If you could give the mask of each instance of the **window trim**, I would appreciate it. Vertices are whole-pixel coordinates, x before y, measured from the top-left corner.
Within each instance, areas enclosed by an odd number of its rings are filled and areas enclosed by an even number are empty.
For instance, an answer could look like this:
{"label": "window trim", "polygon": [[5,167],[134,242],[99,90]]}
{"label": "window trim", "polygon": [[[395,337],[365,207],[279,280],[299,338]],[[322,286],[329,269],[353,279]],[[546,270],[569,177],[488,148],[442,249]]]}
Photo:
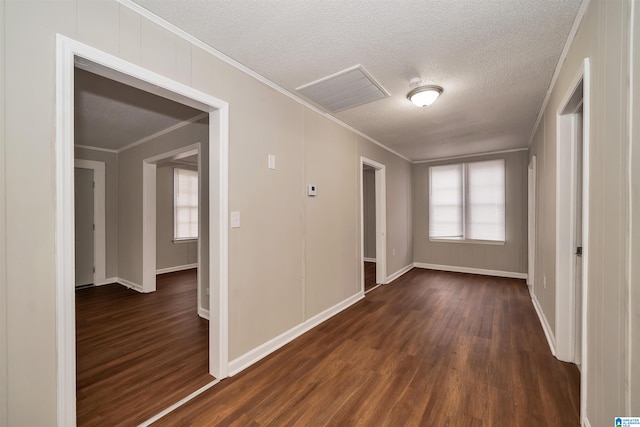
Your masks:
{"label": "window trim", "polygon": [[[507,181],[506,177],[507,169],[506,160],[503,158],[478,160],[455,163],[442,164],[430,166],[428,171],[429,181],[427,211],[429,215],[427,229],[428,227],[428,241],[438,243],[451,243],[474,244],[501,246],[506,245],[507,235],[507,191],[506,193]],[[503,206],[504,222],[504,240],[492,240],[474,239],[466,238],[467,233],[468,211],[467,207],[468,177],[468,164],[495,161],[500,160],[503,166],[502,170],[504,175],[503,180],[503,184],[504,202]],[[432,182],[432,168],[443,166],[452,166],[455,165],[461,165],[462,175],[461,179],[462,201],[462,237],[431,237],[431,204]]]}
{"label": "window trim", "polygon": [[178,170],[182,170],[196,173],[196,178],[198,181],[197,187],[199,192],[199,182],[200,176],[199,171],[186,168],[187,167],[174,167],[173,172],[174,176],[173,185],[173,240],[172,238],[173,243],[184,243],[197,242],[199,239],[199,232],[200,229],[199,224],[200,220],[199,213],[199,204],[200,202],[198,194],[198,206],[195,207],[198,213],[198,224],[196,232],[198,235],[194,236],[180,237],[177,236],[177,230],[178,226],[177,219],[177,211],[178,207],[177,202],[177,194],[179,174]]}

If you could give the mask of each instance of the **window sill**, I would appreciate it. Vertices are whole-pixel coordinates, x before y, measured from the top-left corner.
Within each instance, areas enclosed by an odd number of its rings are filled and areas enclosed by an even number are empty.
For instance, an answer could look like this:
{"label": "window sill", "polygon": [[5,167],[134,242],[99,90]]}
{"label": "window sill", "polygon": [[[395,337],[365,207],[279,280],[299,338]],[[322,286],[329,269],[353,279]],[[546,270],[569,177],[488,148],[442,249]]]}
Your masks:
{"label": "window sill", "polygon": [[187,239],[173,239],[173,243],[189,243],[196,242],[199,240],[196,238],[189,238]]}
{"label": "window sill", "polygon": [[446,243],[457,243],[470,244],[493,245],[504,246],[506,241],[495,241],[481,240],[459,239],[451,239],[433,238],[429,238],[429,242]]}

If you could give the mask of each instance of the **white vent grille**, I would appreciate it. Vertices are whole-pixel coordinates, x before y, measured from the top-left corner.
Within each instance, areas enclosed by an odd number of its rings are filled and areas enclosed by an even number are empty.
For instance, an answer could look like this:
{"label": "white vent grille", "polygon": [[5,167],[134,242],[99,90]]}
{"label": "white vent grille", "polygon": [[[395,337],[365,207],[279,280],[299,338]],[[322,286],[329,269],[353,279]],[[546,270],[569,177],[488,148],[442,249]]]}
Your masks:
{"label": "white vent grille", "polygon": [[341,111],[360,105],[387,97],[390,95],[362,66],[358,65],[332,75],[302,86],[297,88],[296,90],[312,101],[330,111],[335,113]]}

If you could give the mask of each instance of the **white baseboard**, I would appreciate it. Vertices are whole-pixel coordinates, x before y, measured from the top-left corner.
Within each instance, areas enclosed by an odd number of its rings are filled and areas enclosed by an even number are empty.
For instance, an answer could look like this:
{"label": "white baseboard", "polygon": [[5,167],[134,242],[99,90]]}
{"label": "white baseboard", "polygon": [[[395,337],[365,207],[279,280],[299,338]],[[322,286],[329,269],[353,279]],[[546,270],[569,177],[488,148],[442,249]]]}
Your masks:
{"label": "white baseboard", "polygon": [[376,258],[364,257],[363,256],[363,261],[368,262],[374,262],[374,263],[376,262]]}
{"label": "white baseboard", "polygon": [[116,282],[126,287],[137,291],[142,293],[144,291],[143,290],[142,286],[122,278],[118,277],[117,279],[116,277]]}
{"label": "white baseboard", "polygon": [[413,264],[409,264],[387,277],[386,281],[386,285],[392,282],[407,272],[411,270],[414,266]]}
{"label": "white baseboard", "polygon": [[170,267],[158,269],[156,270],[156,274],[163,274],[181,271],[182,271],[191,269],[199,267],[197,263],[193,263],[195,264],[190,264],[179,266]]}
{"label": "white baseboard", "polygon": [[527,279],[527,273],[511,272],[495,270],[482,269],[466,267],[454,266],[432,264],[426,263],[414,262],[414,267],[429,269],[463,273],[467,273],[500,277],[514,278],[519,279]]}
{"label": "white baseboard", "polygon": [[314,327],[342,311],[364,298],[364,294],[360,292],[316,315],[274,338],[239,357],[229,362],[229,376],[233,376],[277,350]]}
{"label": "white baseboard", "polygon": [[117,283],[118,279],[117,277],[110,277],[112,278],[107,278],[99,280],[96,280],[96,283],[93,285],[96,286],[102,286],[104,285]]}
{"label": "white baseboard", "polygon": [[546,337],[551,351],[554,356],[556,356],[556,350],[555,337],[552,330],[542,309],[535,295],[532,293],[531,298],[535,310],[537,314]]}
{"label": "white baseboard", "polygon": [[209,320],[209,310],[199,307],[198,310],[198,315],[203,318],[207,320]]}

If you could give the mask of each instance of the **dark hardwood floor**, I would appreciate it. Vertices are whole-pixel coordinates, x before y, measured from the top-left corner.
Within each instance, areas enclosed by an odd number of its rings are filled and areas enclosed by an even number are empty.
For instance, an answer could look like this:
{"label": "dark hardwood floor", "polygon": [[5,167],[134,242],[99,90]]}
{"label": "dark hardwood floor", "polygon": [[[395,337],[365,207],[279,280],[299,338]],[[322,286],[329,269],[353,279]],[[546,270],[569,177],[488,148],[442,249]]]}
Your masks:
{"label": "dark hardwood floor", "polygon": [[575,365],[560,362],[552,356],[523,280],[509,279],[414,269],[391,284],[380,287],[357,304],[325,322],[236,376],[225,380],[157,422],[160,426],[325,426],[497,426],[579,426],[579,373]]}
{"label": "dark hardwood floor", "polygon": [[208,322],[197,315],[196,270],[158,276],[156,293],[141,294],[117,284],[84,289],[76,291],[77,398],[77,425],[82,426],[136,426],[214,379],[208,373]]}
{"label": "dark hardwood floor", "polygon": [[365,289],[365,293],[371,289],[376,286],[376,262],[370,262],[364,261],[364,267]]}

